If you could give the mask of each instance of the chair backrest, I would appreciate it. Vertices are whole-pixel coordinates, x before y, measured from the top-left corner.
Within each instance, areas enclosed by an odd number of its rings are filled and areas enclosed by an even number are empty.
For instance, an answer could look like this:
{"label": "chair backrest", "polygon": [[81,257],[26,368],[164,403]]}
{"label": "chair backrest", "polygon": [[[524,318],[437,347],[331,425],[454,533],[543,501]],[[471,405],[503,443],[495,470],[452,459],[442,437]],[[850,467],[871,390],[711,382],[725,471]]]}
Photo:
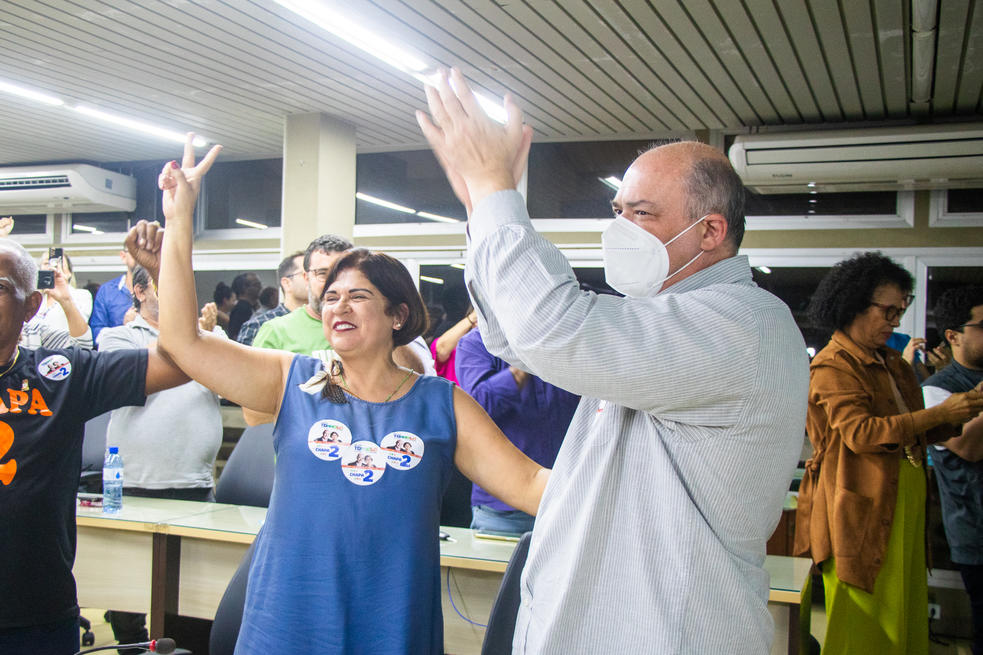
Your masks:
{"label": "chair backrest", "polygon": [[97,471],[101,473],[104,462],[106,450],[106,436],[112,412],[106,412],[85,422],[82,449],[82,472]]}
{"label": "chair backrest", "polygon": [[220,475],[215,494],[217,502],[232,504],[268,507],[273,485],[274,471],[274,453],[272,441],[273,423],[247,427],[242,434]]}
{"label": "chair backrest", "polygon": [[443,495],[440,516],[440,525],[466,528],[471,525],[472,515],[471,504],[472,482],[453,466],[448,485]]}
{"label": "chair backrest", "polygon": [[516,620],[520,599],[520,580],[527,556],[532,532],[525,532],[520,539],[506,569],[499,591],[491,611],[481,651],[481,655],[506,655],[511,653]]}
{"label": "chair backrest", "polygon": [[242,620],[248,575],[255,544],[255,540],[247,550],[229,583],[218,606],[211,629],[209,641],[209,655],[233,655]]}

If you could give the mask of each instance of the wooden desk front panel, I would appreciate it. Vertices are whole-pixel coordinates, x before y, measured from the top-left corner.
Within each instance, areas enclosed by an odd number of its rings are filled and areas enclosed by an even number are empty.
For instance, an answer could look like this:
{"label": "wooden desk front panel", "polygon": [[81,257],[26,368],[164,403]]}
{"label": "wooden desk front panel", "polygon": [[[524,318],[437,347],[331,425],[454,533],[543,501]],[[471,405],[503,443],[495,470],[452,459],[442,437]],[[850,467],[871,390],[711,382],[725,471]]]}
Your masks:
{"label": "wooden desk front panel", "polygon": [[114,609],[146,613],[150,607],[152,570],[153,534],[149,532],[127,531],[109,531],[103,528],[78,526],[77,554],[73,571],[77,584],[80,606]]}

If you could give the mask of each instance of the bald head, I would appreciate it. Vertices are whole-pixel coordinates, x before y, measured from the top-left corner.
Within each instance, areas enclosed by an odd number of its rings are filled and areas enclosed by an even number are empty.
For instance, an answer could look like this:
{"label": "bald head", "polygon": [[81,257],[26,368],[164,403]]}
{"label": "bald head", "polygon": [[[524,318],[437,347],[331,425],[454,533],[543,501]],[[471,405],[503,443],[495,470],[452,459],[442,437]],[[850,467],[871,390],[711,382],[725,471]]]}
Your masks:
{"label": "bald head", "polygon": [[22,300],[36,289],[37,265],[28,252],[17,242],[7,238],[0,238],[0,254],[4,255],[10,261],[9,274],[16,289],[20,300]]}
{"label": "bald head", "polygon": [[671,174],[682,185],[686,213],[692,221],[709,214],[720,214],[727,220],[727,240],[735,254],[743,240],[745,225],[745,192],[743,184],[724,153],[706,144],[695,141],[684,141],[654,147],[641,154],[632,165],[659,174]]}

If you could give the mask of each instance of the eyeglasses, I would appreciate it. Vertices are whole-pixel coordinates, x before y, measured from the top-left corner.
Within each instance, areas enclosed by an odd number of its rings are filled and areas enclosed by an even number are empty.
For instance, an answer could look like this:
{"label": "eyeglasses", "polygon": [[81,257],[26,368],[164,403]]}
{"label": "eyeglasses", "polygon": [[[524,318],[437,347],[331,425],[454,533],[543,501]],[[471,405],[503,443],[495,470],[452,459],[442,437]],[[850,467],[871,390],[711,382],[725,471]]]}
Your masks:
{"label": "eyeglasses", "polygon": [[961,332],[962,328],[969,327],[973,327],[981,329],[983,329],[983,321],[975,323],[967,323],[960,326],[959,326],[958,330]]}
{"label": "eyeglasses", "polygon": [[291,278],[295,277],[299,275],[302,275],[306,272],[302,270],[295,272],[284,276],[282,277]]}
{"label": "eyeglasses", "polygon": [[330,268],[319,268],[310,270],[309,273],[313,275],[318,281],[323,282],[326,280],[331,270]]}
{"label": "eyeglasses", "polygon": [[[870,305],[880,308],[882,310],[885,320],[892,322],[902,317],[910,305],[910,301],[901,307],[893,305],[871,302]],[[913,299],[913,295],[908,297]]]}

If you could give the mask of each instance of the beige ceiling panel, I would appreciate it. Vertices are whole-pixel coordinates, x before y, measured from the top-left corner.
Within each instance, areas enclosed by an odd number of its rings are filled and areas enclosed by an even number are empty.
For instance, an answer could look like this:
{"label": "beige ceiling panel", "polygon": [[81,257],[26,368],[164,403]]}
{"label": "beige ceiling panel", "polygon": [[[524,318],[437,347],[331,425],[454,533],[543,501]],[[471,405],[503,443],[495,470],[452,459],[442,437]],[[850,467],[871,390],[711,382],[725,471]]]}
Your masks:
{"label": "beige ceiling panel", "polygon": [[659,46],[666,40],[661,33],[648,33],[627,13],[619,6],[612,6],[608,3],[594,3],[600,6],[598,10],[605,22],[612,27],[627,58],[634,57],[640,65],[645,66],[666,90],[664,95],[659,96],[664,102],[679,101],[694,118],[687,125],[693,129],[724,126],[724,120],[719,112],[712,108],[707,98],[702,97],[675,67]]}
{"label": "beige ceiling panel", "polygon": [[797,60],[805,75],[813,96],[820,110],[819,119],[823,121],[843,121],[843,112],[832,83],[823,50],[820,44],[805,0],[786,0],[779,4],[782,20],[787,30],[796,53]]}
{"label": "beige ceiling panel", "polygon": [[[380,138],[398,142],[416,139],[418,132],[409,107],[420,100],[406,92],[414,88],[372,62],[338,47],[330,39],[320,40],[321,48],[311,47],[303,41],[313,37],[272,15],[265,16],[271,23],[263,23],[242,12],[217,3],[212,11],[193,5],[186,5],[187,12],[179,18],[185,32],[197,25],[209,25],[215,28],[214,44],[209,53],[210,61],[222,75],[233,75],[249,84],[253,95],[286,96],[295,103],[286,114],[323,112],[351,123],[361,130],[367,128]],[[271,41],[278,46],[270,49]],[[403,110],[398,107],[403,100]]]}
{"label": "beige ceiling panel", "polygon": [[628,9],[629,18],[638,26],[626,35],[633,47],[651,49],[659,53],[658,59],[653,63],[658,74],[669,81],[676,93],[682,97],[696,95],[709,109],[713,120],[699,127],[715,129],[740,125],[741,120],[714,85],[706,76],[687,50],[687,44],[682,43],[658,13],[648,6],[631,5]]}
{"label": "beige ceiling panel", "polygon": [[903,3],[896,0],[872,0],[876,19],[875,29],[878,36],[878,56],[888,117],[899,118],[908,116],[908,105],[909,89],[907,71],[907,54],[910,30],[905,20]]}
{"label": "beige ceiling panel", "polygon": [[949,113],[954,111],[957,88],[962,67],[963,48],[967,29],[970,18],[970,7],[972,3],[968,0],[947,0],[939,5],[937,34],[936,63],[934,72],[932,109],[936,115]]}
{"label": "beige ceiling panel", "polygon": [[556,48],[563,48],[564,36],[544,23],[525,7],[517,3],[508,3],[503,6],[490,2],[473,4],[475,11],[487,21],[495,23],[510,34],[514,41],[502,42],[511,50],[519,46],[525,53],[530,66],[539,72],[541,76],[550,80],[549,84],[569,101],[575,103],[591,114],[607,133],[622,133],[638,129],[640,122],[628,115],[611,114],[611,101],[584,72],[578,69],[584,62],[567,60]]}
{"label": "beige ceiling panel", "polygon": [[[513,44],[513,52],[507,53],[501,46],[509,37],[495,26],[466,8],[461,10],[468,16],[470,23],[466,23],[459,15],[432,2],[420,3],[396,3],[386,4],[390,13],[409,28],[407,41],[444,66],[459,65],[470,80],[495,95],[501,95],[508,91],[513,94],[524,111],[527,121],[539,135],[556,136],[575,135],[600,126],[595,117],[551,88],[539,67],[532,68],[530,55]],[[365,2],[356,3],[360,11]]]}
{"label": "beige ceiling panel", "polygon": [[844,29],[844,18],[837,3],[826,0],[810,0],[809,6],[828,73],[831,77],[843,116],[850,121],[859,121],[865,118],[854,71],[855,67],[853,58]]}
{"label": "beige ceiling panel", "polygon": [[649,106],[650,111],[654,112],[662,123],[674,130],[684,130],[689,125],[695,124],[697,120],[690,108],[685,105],[653,71],[638,53],[630,49],[607,17],[610,11],[621,11],[607,2],[604,7],[597,7],[585,0],[565,3],[564,8],[574,20],[587,29],[608,54],[612,64],[623,68],[625,76],[631,80],[629,83],[638,85],[640,102]]}
{"label": "beige ceiling panel", "polygon": [[771,0],[746,0],[745,4],[758,33],[764,36],[766,48],[779,73],[782,82],[794,102],[803,121],[808,123],[821,121],[821,115],[812,91],[808,84],[785,25]]}
{"label": "beige ceiling panel", "polygon": [[962,63],[956,100],[956,113],[971,113],[980,110],[981,94],[983,87],[983,7],[975,2],[969,17],[969,33],[965,43],[965,50]]}
{"label": "beige ceiling panel", "polygon": [[662,18],[683,44],[690,56],[710,81],[723,99],[744,124],[755,125],[765,122],[777,122],[777,116],[764,97],[754,77],[748,74],[747,66],[736,44],[724,28],[712,7],[703,0],[690,0],[685,8],[677,1],[659,3],[658,10]]}
{"label": "beige ceiling panel", "polygon": [[845,2],[841,5],[852,57],[853,70],[856,76],[864,117],[870,120],[881,120],[885,115],[882,81],[879,74],[877,45],[874,36],[873,19],[869,0]]}
{"label": "beige ceiling panel", "polygon": [[[759,89],[772,114],[759,110],[762,116],[773,116],[767,123],[802,123],[802,118],[777,70],[766,45],[743,5],[732,0],[715,0],[715,8],[742,61],[746,62],[747,72]],[[759,103],[750,96],[756,108]],[[741,87],[747,89],[748,83]]]}
{"label": "beige ceiling panel", "polygon": [[[543,20],[554,26],[563,36],[571,51],[579,53],[574,59],[581,59],[588,74],[595,84],[602,89],[606,99],[604,103],[612,115],[621,115],[623,122],[628,122],[625,118],[629,117],[637,123],[636,131],[684,129],[677,120],[672,127],[662,119],[666,117],[665,109],[654,97],[651,102],[643,102],[648,92],[629,72],[625,66],[617,59],[595,38],[594,33],[599,27],[606,29],[595,15],[586,27],[573,17],[567,8],[557,4],[545,3],[536,8]],[[590,75],[589,67],[594,67],[596,75]],[[572,1],[570,5],[579,5]]]}

